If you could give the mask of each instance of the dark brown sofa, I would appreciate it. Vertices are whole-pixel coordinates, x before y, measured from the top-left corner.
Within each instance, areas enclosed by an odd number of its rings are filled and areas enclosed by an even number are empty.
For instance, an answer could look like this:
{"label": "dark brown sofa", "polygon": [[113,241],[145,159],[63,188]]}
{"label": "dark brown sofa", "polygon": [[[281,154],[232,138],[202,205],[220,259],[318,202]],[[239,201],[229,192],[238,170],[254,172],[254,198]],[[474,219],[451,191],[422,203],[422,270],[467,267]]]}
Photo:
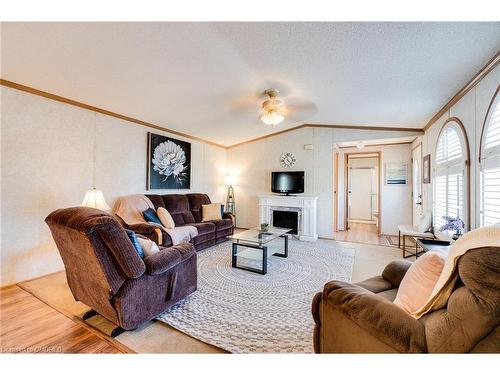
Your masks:
{"label": "dark brown sofa", "polygon": [[197,289],[197,259],[194,246],[188,243],[167,248],[160,248],[161,251],[143,259],[138,255],[124,229],[114,217],[102,211],[85,207],[75,207],[53,211],[45,220],[51,231],[65,266],[67,281],[75,299],[84,303],[109,320],[126,330],[131,330],[150,320]]}
{"label": "dark brown sofa", "polygon": [[[198,231],[198,235],[191,240],[197,251],[207,248],[221,242],[225,241],[227,236],[233,234],[234,230],[234,220],[231,213],[224,213],[221,220],[217,220],[206,222],[202,222],[202,205],[211,203],[210,199],[207,194],[195,193],[190,194],[146,195],[151,201],[156,209],[163,207],[170,213],[177,227],[180,226],[191,225],[196,227]],[[158,233],[159,228],[150,224],[144,223],[126,226],[130,229],[145,236],[166,247],[172,246],[172,241],[168,233],[162,230],[161,242],[159,238]]]}
{"label": "dark brown sofa", "polygon": [[401,280],[411,264],[405,261],[390,262],[381,275],[357,284],[333,281],[326,284],[322,293],[318,293],[313,299],[312,312],[316,325],[314,331],[314,349],[318,353],[500,353],[500,247],[486,247],[470,250],[459,259],[458,266],[459,279],[446,307],[427,314],[417,320],[392,303],[397,293]]}

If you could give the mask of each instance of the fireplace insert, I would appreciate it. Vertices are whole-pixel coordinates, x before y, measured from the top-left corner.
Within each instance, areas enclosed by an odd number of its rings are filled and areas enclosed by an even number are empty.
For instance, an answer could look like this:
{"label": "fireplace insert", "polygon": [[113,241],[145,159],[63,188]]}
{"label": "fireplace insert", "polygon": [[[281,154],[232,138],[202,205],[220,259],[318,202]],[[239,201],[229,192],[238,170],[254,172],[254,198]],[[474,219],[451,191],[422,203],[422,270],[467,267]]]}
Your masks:
{"label": "fireplace insert", "polygon": [[291,234],[298,234],[298,211],[292,211],[272,210],[272,223],[274,227],[288,228],[292,229]]}

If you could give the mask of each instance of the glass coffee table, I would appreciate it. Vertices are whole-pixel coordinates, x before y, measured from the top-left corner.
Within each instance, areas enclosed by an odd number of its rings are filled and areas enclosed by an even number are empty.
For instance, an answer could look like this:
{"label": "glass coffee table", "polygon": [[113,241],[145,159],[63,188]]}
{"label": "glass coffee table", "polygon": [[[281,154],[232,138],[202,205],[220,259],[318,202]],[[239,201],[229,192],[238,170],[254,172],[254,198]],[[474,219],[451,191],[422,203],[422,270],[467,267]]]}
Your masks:
{"label": "glass coffee table", "polygon": [[[254,228],[240,232],[229,237],[232,241],[232,267],[258,273],[263,275],[267,273],[267,260],[269,256],[288,257],[288,238],[287,234],[293,229],[273,227],[270,227],[267,231],[263,231],[259,228]],[[261,268],[251,266],[247,266],[239,264],[242,259],[248,260],[255,263],[260,260]]]}

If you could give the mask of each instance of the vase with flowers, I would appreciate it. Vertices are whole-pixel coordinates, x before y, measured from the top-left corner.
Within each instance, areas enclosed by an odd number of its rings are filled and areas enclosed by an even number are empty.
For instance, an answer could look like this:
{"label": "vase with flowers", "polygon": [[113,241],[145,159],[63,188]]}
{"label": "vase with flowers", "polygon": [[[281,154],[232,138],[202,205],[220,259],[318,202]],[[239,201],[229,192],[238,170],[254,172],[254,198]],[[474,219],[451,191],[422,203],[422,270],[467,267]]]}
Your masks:
{"label": "vase with flowers", "polygon": [[464,229],[465,226],[463,221],[460,217],[456,217],[448,216],[447,217],[446,215],[441,217],[447,222],[442,226],[440,227],[440,231],[454,231],[454,233],[452,237],[453,240],[457,240],[463,233]]}

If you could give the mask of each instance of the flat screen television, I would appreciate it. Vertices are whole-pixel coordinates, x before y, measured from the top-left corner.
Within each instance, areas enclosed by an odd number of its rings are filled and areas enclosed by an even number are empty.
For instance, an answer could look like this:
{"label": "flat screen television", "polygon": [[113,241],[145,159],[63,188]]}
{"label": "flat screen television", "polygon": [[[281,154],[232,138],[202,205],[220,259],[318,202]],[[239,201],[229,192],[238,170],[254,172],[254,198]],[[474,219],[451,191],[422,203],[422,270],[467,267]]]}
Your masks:
{"label": "flat screen television", "polygon": [[287,195],[293,194],[304,193],[304,171],[295,171],[293,172],[272,172],[271,191],[275,193],[279,193]]}

